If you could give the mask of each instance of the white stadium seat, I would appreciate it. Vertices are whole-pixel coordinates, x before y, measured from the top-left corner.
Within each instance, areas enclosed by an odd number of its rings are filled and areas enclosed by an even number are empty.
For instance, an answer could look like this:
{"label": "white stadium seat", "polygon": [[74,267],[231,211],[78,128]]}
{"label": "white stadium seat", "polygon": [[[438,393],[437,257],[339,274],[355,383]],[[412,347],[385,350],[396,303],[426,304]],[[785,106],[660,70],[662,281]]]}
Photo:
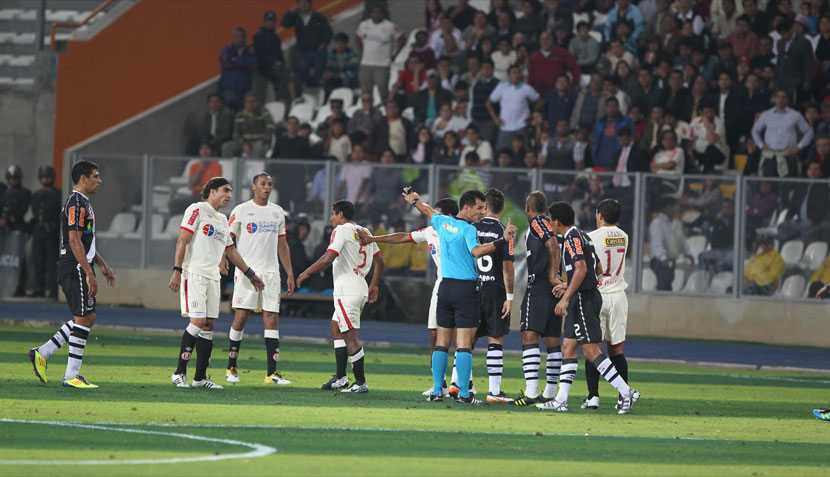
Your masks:
{"label": "white stadium seat", "polygon": [[577,26],[580,22],[584,22],[588,23],[590,29],[591,21],[589,13],[573,13],[573,32],[577,34]]}
{"label": "white stadium seat", "polygon": [[109,227],[106,231],[98,232],[98,236],[102,238],[111,238],[122,237],[133,232],[136,226],[136,216],[131,213],[122,212],[115,215]]}
{"label": "white stadium seat", "polygon": [[776,295],[781,297],[790,298],[801,298],[805,290],[806,282],[805,276],[800,275],[791,275],[785,279],[785,281]]}
{"label": "white stadium seat", "polygon": [[672,284],[672,291],[678,291],[682,290],[685,283],[686,274],[684,268],[675,268],[675,272],[674,277]]}
{"label": "white stadium seat", "polygon": [[698,294],[702,294],[708,288],[709,278],[708,272],[701,270],[695,270],[689,277],[683,289],[683,293]]}
{"label": "white stadium seat", "polygon": [[175,239],[178,237],[182,218],[179,216],[170,216],[166,224],[162,233],[157,237],[152,237],[155,239]]}
{"label": "white stadium seat", "polygon": [[727,294],[727,289],[733,286],[733,272],[718,272],[713,278],[709,287],[709,292],[715,294],[723,295]]}
{"label": "white stadium seat", "polygon": [[703,235],[694,235],[686,238],[686,243],[690,252],[696,263],[699,259],[699,255],[706,249],[707,242],[707,238]]}
{"label": "white stadium seat", "polygon": [[805,250],[801,262],[801,268],[810,271],[817,270],[823,263],[828,251],[828,244],[825,242],[816,241],[818,242],[813,242],[808,245]]}
{"label": "white stadium seat", "polygon": [[294,116],[299,120],[300,124],[310,122],[313,118],[315,106],[309,102],[304,102],[293,105],[289,113],[289,116]]}
{"label": "white stadium seat", "polygon": [[341,87],[333,90],[329,96],[328,103],[330,103],[332,99],[339,99],[343,100],[344,109],[348,108],[354,104],[354,94],[353,90],[349,88]]}
{"label": "white stadium seat", "polygon": [[643,291],[652,291],[656,290],[657,284],[657,278],[654,272],[649,268],[643,268],[642,273],[642,280],[641,287]]}
{"label": "white stadium seat", "polygon": [[804,244],[802,240],[790,240],[783,244],[780,251],[780,254],[787,267],[792,267],[797,265],[800,263],[804,250]]}
{"label": "white stadium seat", "polygon": [[274,123],[278,125],[282,123],[285,117],[286,107],[285,103],[280,101],[273,101],[265,104],[265,108],[269,113],[273,119]]}

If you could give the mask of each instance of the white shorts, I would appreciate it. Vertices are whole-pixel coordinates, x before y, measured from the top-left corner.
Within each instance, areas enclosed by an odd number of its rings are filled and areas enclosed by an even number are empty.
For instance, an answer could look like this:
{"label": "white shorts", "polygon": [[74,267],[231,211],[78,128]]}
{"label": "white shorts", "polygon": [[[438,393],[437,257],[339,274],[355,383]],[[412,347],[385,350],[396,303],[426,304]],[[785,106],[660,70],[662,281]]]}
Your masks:
{"label": "white shorts", "polygon": [[180,289],[180,297],[181,313],[183,317],[194,318],[218,318],[219,313],[220,295],[220,281],[207,278],[198,274],[194,274],[184,271],[182,274],[182,279]]}
{"label": "white shorts", "polygon": [[437,293],[432,293],[431,298],[428,315],[428,330],[434,330],[438,328],[436,311],[437,307],[437,302],[438,298]]}
{"label": "white shorts", "polygon": [[237,309],[250,310],[256,312],[266,311],[275,313],[279,313],[281,282],[280,273],[269,273],[257,274],[262,280],[265,286],[264,290],[260,292],[256,291],[248,278],[237,268],[234,275],[234,290],[231,303],[233,309]]}
{"label": "white shorts", "polygon": [[600,313],[601,328],[603,337],[609,344],[614,345],[624,342],[626,338],[627,317],[628,307],[627,297],[625,292],[613,292],[615,293],[602,294],[602,307]]}
{"label": "white shorts", "polygon": [[340,332],[346,332],[353,329],[360,329],[360,319],[363,308],[367,300],[366,296],[353,295],[349,296],[334,296],[334,306],[335,310],[331,321],[337,321]]}

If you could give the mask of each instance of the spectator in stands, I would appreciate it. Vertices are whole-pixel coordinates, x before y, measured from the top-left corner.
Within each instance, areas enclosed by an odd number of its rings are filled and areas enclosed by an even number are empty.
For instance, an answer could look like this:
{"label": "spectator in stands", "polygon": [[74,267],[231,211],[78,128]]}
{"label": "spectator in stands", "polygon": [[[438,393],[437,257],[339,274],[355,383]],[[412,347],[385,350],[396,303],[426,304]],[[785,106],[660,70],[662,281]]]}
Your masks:
{"label": "spectator in stands", "polygon": [[[508,70],[509,81],[500,83],[491,94],[487,107],[494,122],[499,128],[495,149],[499,150],[509,146],[510,141],[515,134],[524,134],[524,129],[531,113],[530,102],[534,103],[536,108],[541,105],[541,98],[535,89],[522,81],[521,73],[518,66],[513,65]],[[493,109],[492,103],[499,103],[501,109],[498,113]]]}
{"label": "spectator in stands", "polygon": [[769,26],[770,18],[766,13],[758,9],[757,2],[756,0],[743,0],[742,4],[744,9],[744,12],[747,16],[749,18],[752,31],[760,38],[766,37],[770,31]]}
{"label": "spectator in stands", "polygon": [[594,126],[593,132],[594,144],[592,153],[593,163],[593,167],[601,167],[607,170],[614,170],[616,167],[615,160],[618,156],[621,145],[618,140],[618,132],[621,128],[626,127],[631,131],[634,127],[631,121],[628,117],[622,115],[619,109],[619,104],[616,98],[610,97],[605,101],[605,116],[599,119]]}
{"label": "spectator in stands", "polygon": [[430,39],[430,45],[436,57],[440,57],[445,53],[444,51],[446,42],[451,38],[459,48],[463,48],[463,43],[461,43],[461,32],[458,28],[454,27],[452,19],[446,16],[441,19],[440,28],[432,33]]}
{"label": "spectator in stands", "polygon": [[544,106],[542,109],[543,119],[548,122],[552,135],[557,130],[559,119],[564,119],[569,122],[578,96],[576,92],[570,89],[570,82],[565,74],[561,74],[555,78],[556,88],[548,93],[544,96]]}
{"label": "spectator in stands", "polygon": [[[263,24],[253,38],[254,51],[258,60],[258,72],[266,79],[271,82],[276,99],[284,101],[290,104],[296,97],[296,90],[291,69],[286,66],[282,48],[281,40],[275,29],[277,18],[275,12],[269,11],[264,14]],[[265,91],[259,91],[257,95],[261,102],[265,101]],[[283,118],[273,118],[279,121]]]}
{"label": "spectator in stands", "polygon": [[720,208],[719,212],[705,232],[710,246],[709,250],[703,251],[700,255],[698,261],[701,269],[706,269],[713,276],[717,273],[723,271],[732,271],[735,251],[734,244],[735,222],[735,205],[733,200],[728,198],[720,200]]}
{"label": "spectator in stands", "polygon": [[361,131],[367,135],[371,134],[377,124],[383,119],[383,115],[379,109],[373,106],[373,95],[370,93],[361,93],[360,101],[361,108],[355,111],[348,123],[347,132],[351,135],[357,131]]}
{"label": "spectator in stands", "polygon": [[372,167],[366,164],[366,159],[362,145],[356,144],[353,147],[349,162],[342,167],[340,174],[340,180],[336,194],[337,199],[344,198],[353,203],[357,209],[368,207],[370,192],[370,181],[372,174]]}
{"label": "spectator in stands", "polygon": [[521,10],[523,14],[521,18],[517,18],[514,24],[514,31],[524,34],[530,42],[536,42],[540,34],[546,28],[546,21],[545,17],[540,10],[537,0],[522,0],[521,5]]}
{"label": "spectator in stands", "polygon": [[644,24],[643,14],[639,7],[631,4],[631,0],[616,0],[616,4],[608,13],[606,20],[604,32],[604,36],[607,41],[611,39],[614,26],[621,17],[629,20],[633,23],[634,28],[632,34],[633,39],[636,41],[643,34]]}
{"label": "spectator in stands", "polygon": [[193,163],[187,171],[188,181],[187,187],[191,193],[185,194],[181,194],[176,191],[172,194],[168,203],[168,208],[171,215],[182,213],[191,204],[200,200],[201,194],[204,184],[208,182],[211,178],[222,176],[222,168],[219,162],[212,159],[214,152],[210,144],[202,143],[199,149],[199,155],[201,160]]}
{"label": "spectator in stands", "polygon": [[456,5],[452,8],[447,9],[446,13],[448,17],[452,19],[453,25],[458,29],[462,31],[472,24],[475,16],[478,11],[477,9],[469,5],[469,0],[457,0]]}
{"label": "spectator in stands", "polygon": [[515,32],[514,27],[516,17],[503,12],[498,17],[496,27],[496,36],[499,40],[503,38],[508,38],[512,39]]}
{"label": "spectator in stands", "polygon": [[815,46],[815,55],[817,59],[821,64],[823,71],[827,71],[830,70],[830,17],[824,15],[819,21],[819,28],[820,34],[814,38]]}
{"label": "spectator in stands", "polygon": [[702,34],[705,26],[705,23],[701,16],[694,11],[692,0],[679,0],[675,3],[677,12],[676,16],[681,23],[687,23],[691,24],[693,34],[698,37]]}
{"label": "spectator in stands", "polygon": [[678,245],[682,240],[682,252],[688,253],[684,239],[678,234],[678,229],[673,225],[678,209],[677,200],[671,197],[662,198],[659,214],[650,222],[648,230],[650,261],[650,267],[657,277],[657,291],[671,291],[675,273],[675,260],[681,255]]}
{"label": "spectator in stands", "polygon": [[[787,106],[789,99],[788,92],[783,89],[778,89],[774,96],[775,107],[764,111],[752,129],[752,136],[756,144],[762,148],[761,158],[758,170],[758,175],[767,177],[776,175],[782,177],[795,176],[797,172],[797,165],[795,156],[802,150],[808,147],[813,139],[813,132],[802,115]],[[802,133],[799,141],[797,132]]]}
{"label": "spectator in stands", "polygon": [[441,23],[446,14],[439,0],[427,0],[425,10],[425,26],[426,30],[430,35],[441,28]]}
{"label": "spectator in stands", "polygon": [[556,78],[570,71],[573,87],[577,88],[580,83],[580,69],[578,64],[567,50],[554,44],[552,35],[548,32],[543,32],[540,36],[540,49],[531,55],[528,66],[528,84],[542,96],[555,89]]}
{"label": "spectator in stands", "polygon": [[569,123],[567,119],[561,118],[555,121],[555,135],[551,136],[543,145],[538,158],[538,166],[547,169],[571,171],[577,170],[581,170],[584,166],[581,162],[577,162],[574,156],[574,149],[576,144],[576,140],[570,133]]}
{"label": "spectator in stands", "polygon": [[471,123],[466,129],[467,146],[462,151],[460,157],[459,166],[465,165],[466,156],[470,153],[476,153],[476,162],[480,161],[492,162],[493,158],[493,150],[490,143],[486,140],[482,139],[479,134],[479,130],[475,123]]}
{"label": "spectator in stands", "polygon": [[516,63],[517,59],[517,53],[512,48],[509,38],[505,37],[500,37],[498,43],[498,50],[492,53],[490,58],[494,65],[494,76],[501,82],[508,81],[508,70],[510,66]]}
{"label": "spectator in stands", "polygon": [[632,73],[632,71],[629,65],[626,61],[619,61],[614,71],[614,75],[618,81],[620,89],[626,92],[626,94],[630,97],[636,88],[638,88],[638,80],[636,75]]}
{"label": "spectator in stands", "polygon": [[299,119],[293,116],[289,116],[286,120],[284,133],[277,138],[275,149],[273,156],[277,158],[294,159],[306,159],[311,157],[311,147],[308,139],[298,134],[299,126]]}
{"label": "spectator in stands", "polygon": [[660,140],[661,150],[655,154],[650,164],[651,172],[657,174],[668,174],[679,175],[683,173],[685,165],[685,155],[683,149],[678,146],[677,134],[672,128],[661,132]]}
{"label": "spectator in stands", "polygon": [[329,104],[331,111],[330,115],[325,118],[323,122],[327,124],[330,128],[334,121],[338,120],[342,120],[344,124],[348,123],[349,117],[345,114],[344,107],[344,103],[342,98],[330,98]]}
{"label": "spectator in stands", "polygon": [[434,51],[429,44],[429,35],[426,31],[420,30],[415,34],[415,43],[411,46],[410,57],[417,57],[425,69],[434,68],[436,64],[437,58]]}
{"label": "spectator in stands", "polygon": [[752,196],[748,205],[747,216],[747,230],[753,231],[760,228],[769,226],[772,218],[777,208],[778,200],[778,195],[775,190],[773,183],[762,181],[759,184],[758,191]]}
{"label": "spectator in stands", "polygon": [[244,28],[238,27],[233,30],[231,43],[223,48],[220,54],[219,59],[222,70],[219,81],[219,87],[224,103],[236,111],[242,108],[244,95],[252,88],[252,73],[257,64],[257,58],[253,51],[246,44],[246,32]]}
{"label": "spectator in stands", "polygon": [[436,154],[436,144],[430,131],[426,127],[422,127],[418,130],[417,137],[417,144],[412,154],[412,162],[419,164],[423,164],[432,163]]}
{"label": "spectator in stands", "polygon": [[638,140],[638,146],[651,155],[653,150],[660,145],[660,134],[664,126],[663,113],[663,108],[659,106],[656,106],[652,108],[645,126]]}
{"label": "spectator in stands", "polygon": [[718,91],[718,101],[716,111],[718,118],[723,121],[725,133],[725,141],[730,151],[736,151],[741,130],[741,125],[743,120],[741,116],[746,100],[740,89],[733,88],[732,83],[732,77],[726,72],[720,72],[717,79]]}
{"label": "spectator in stands", "polygon": [[741,15],[736,19],[735,30],[728,35],[726,39],[732,46],[732,50],[735,56],[740,57],[746,57],[751,59],[757,54],[758,48],[759,38],[751,29],[749,16],[745,15]]}
{"label": "spectator in stands", "polygon": [[407,99],[420,90],[426,79],[426,74],[427,70],[417,56],[410,56],[406,61],[404,69],[400,72],[397,80],[392,87],[391,94],[391,98],[396,98],[402,94],[404,103]]}
{"label": "spectator in stands", "polygon": [[296,47],[299,54],[298,72],[304,83],[308,86],[320,86],[327,58],[327,46],[332,40],[333,32],[325,16],[313,10],[311,0],[298,0],[297,4],[282,17],[281,25],[285,28],[294,28],[296,33]]}
{"label": "spectator in stands", "polygon": [[370,136],[369,140],[370,146],[369,151],[372,156],[379,158],[386,149],[392,149],[394,152],[399,162],[403,162],[407,157],[416,144],[416,139],[413,125],[408,119],[400,117],[400,110],[398,104],[393,100],[388,100],[386,106],[386,115],[385,120],[380,121],[375,129]]}
{"label": "spectator in stands", "polygon": [[590,35],[590,26],[587,22],[581,21],[577,25],[577,34],[570,42],[568,49],[569,52],[579,66],[583,74],[588,74],[593,72],[600,55],[600,43]]}
{"label": "spectator in stands", "polygon": [[619,152],[614,161],[616,165],[615,170],[618,174],[612,178],[612,185],[615,187],[629,187],[632,185],[630,173],[641,172],[650,172],[649,165],[650,160],[648,152],[644,150],[635,143],[632,131],[627,127],[622,127],[617,132],[617,139],[620,144]]}
{"label": "spectator in stands", "polygon": [[583,126],[593,128],[597,119],[605,115],[605,105],[610,96],[603,88],[602,77],[598,74],[593,74],[587,88],[585,88],[580,92],[573,109],[571,117],[571,128],[576,129]]}
{"label": "spectator in stands", "polygon": [[774,240],[771,236],[762,236],[760,240],[760,251],[752,256],[744,267],[744,275],[743,294],[748,295],[762,295],[769,296],[774,293],[787,267],[779,254],[775,249]]}
{"label": "spectator in stands", "polygon": [[[285,227],[286,237],[290,252],[290,259],[295,280],[299,275],[303,269],[304,270],[313,263],[311,258],[306,253],[305,242],[310,232],[310,225],[308,219],[304,214],[300,214],[295,221],[290,215],[286,215]],[[283,276],[285,272],[284,267],[280,267]]]}
{"label": "spectator in stands", "polygon": [[653,106],[663,103],[664,90],[654,83],[654,78],[652,72],[645,67],[638,72],[638,87],[634,89],[633,93],[630,98],[633,105],[637,105],[642,110],[650,111]]}
{"label": "spectator in stands", "polygon": [[476,55],[470,55],[467,59],[467,69],[458,78],[457,86],[460,83],[464,83],[469,89],[479,79],[481,68],[481,58]]}
{"label": "spectator in stands", "polygon": [[487,19],[490,24],[495,27],[499,26],[499,18],[503,13],[511,23],[516,20],[516,16],[509,4],[509,0],[491,0],[491,10],[487,15]]}
{"label": "spectator in stands", "polygon": [[693,139],[687,147],[686,154],[695,159],[702,168],[702,173],[710,173],[714,171],[715,166],[723,164],[729,155],[729,151],[726,141],[726,134],[723,120],[715,115],[715,107],[712,101],[701,103],[700,114],[691,124]]}
{"label": "spectator in stands", "polygon": [[[617,99],[620,108],[620,112],[625,116],[628,112],[629,108],[632,106],[631,101],[626,92],[620,89],[619,88],[619,83],[616,77],[607,74],[603,79],[603,88],[609,95],[609,96]],[[639,110],[639,106],[633,105],[635,107]]]}
{"label": "spectator in stands", "polygon": [[439,106],[439,114],[432,123],[431,131],[437,140],[442,139],[444,134],[451,130],[458,133],[464,130],[469,122],[458,116],[453,115],[452,106],[450,103],[441,103]]}
{"label": "spectator in stands", "polygon": [[348,35],[342,32],[340,32],[333,36],[333,48],[329,50],[324,72],[322,78],[322,83],[327,95],[334,89],[339,87],[354,88],[359,87],[358,72],[360,57],[356,51],[348,46]]}
{"label": "spectator in stands", "polygon": [[440,165],[450,165],[457,166],[461,161],[461,145],[459,135],[451,131],[445,134],[437,153],[435,162]]}
{"label": "spectator in stands", "polygon": [[205,114],[200,124],[199,134],[200,138],[200,144],[209,146],[212,151],[221,151],[222,145],[232,137],[234,126],[234,114],[229,110],[224,107],[222,99],[218,93],[213,93],[208,96],[208,106],[209,110]]}
{"label": "spectator in stands", "polygon": [[826,257],[820,267],[814,272],[809,281],[808,292],[808,297],[820,298],[819,291],[827,291],[822,289],[826,283],[830,283],[830,257]]}
{"label": "spectator in stands", "polygon": [[[454,91],[456,88],[456,84],[458,80],[458,75],[454,73],[451,68],[452,63],[449,57],[443,55],[438,62],[436,72],[437,70],[440,80],[440,87],[448,91]],[[461,88],[466,93],[466,88]]]}
{"label": "spectator in stands", "polygon": [[609,70],[614,71],[616,70],[617,62],[624,61],[635,71],[639,70],[639,64],[637,58],[631,53],[625,50],[623,44],[618,37],[614,37],[609,43],[605,57],[610,63]]}
{"label": "spectator in stands", "polygon": [[[372,169],[370,184],[370,192],[371,196],[370,201],[373,216],[384,214],[391,217],[399,217],[401,214],[401,207],[404,203],[401,199],[401,191],[405,185],[403,179],[402,170],[398,168],[386,168],[376,167]],[[393,151],[387,150],[381,156],[380,162],[383,164],[394,164],[396,160]]]}
{"label": "spectator in stands", "polygon": [[371,17],[359,24],[356,34],[356,42],[357,50],[361,53],[360,72],[360,87],[362,92],[371,94],[374,86],[378,87],[381,96],[381,100],[385,102],[389,91],[389,78],[391,62],[404,46],[406,38],[401,30],[389,20],[384,18],[385,12],[382,6],[376,4],[371,10]]}
{"label": "spectator in stands", "polygon": [[779,239],[783,242],[795,238],[799,238],[803,240],[812,241],[822,235],[826,226],[825,221],[830,211],[830,198],[828,186],[826,181],[821,181],[821,164],[815,160],[807,164],[806,177],[813,180],[809,182],[800,182],[795,184],[789,195],[789,203],[786,210],[786,221],[778,227]]}
{"label": "spectator in stands", "polygon": [[473,23],[464,30],[462,34],[462,41],[469,53],[477,53],[479,50],[480,44],[483,39],[487,37],[493,37],[496,32],[494,27],[487,22],[486,14],[481,11],[477,11],[473,19]]}
{"label": "spectator in stands", "polygon": [[718,40],[726,38],[737,29],[736,22],[739,15],[736,10],[735,0],[722,0],[722,10],[712,14],[712,40]]}
{"label": "spectator in stands", "polygon": [[426,87],[410,96],[408,100],[408,105],[413,108],[414,116],[418,124],[424,124],[438,115],[438,107],[441,103],[452,102],[453,97],[451,92],[441,87],[441,81],[440,76],[436,70],[432,69],[426,73]]}
{"label": "spectator in stands", "polygon": [[785,90],[794,104],[806,98],[810,92],[814,58],[812,47],[809,41],[799,34],[794,33],[792,20],[784,19],[775,27],[781,38],[777,44],[778,60],[776,64],[775,74],[776,88]]}
{"label": "spectator in stands", "polygon": [[345,132],[346,126],[346,122],[342,119],[336,119],[331,123],[330,132],[325,139],[323,148],[326,152],[326,156],[335,158],[338,162],[343,163],[347,162],[351,152],[352,146],[350,138]]}
{"label": "spectator in stands", "polygon": [[244,109],[236,114],[232,139],[224,144],[222,148],[222,157],[233,157],[241,154],[247,157],[263,158],[269,150],[274,133],[275,126],[270,114],[260,107],[257,97],[252,93],[245,94]]}
{"label": "spectator in stands", "polygon": [[493,121],[487,108],[489,97],[493,90],[498,86],[499,82],[494,76],[494,63],[488,58],[481,61],[481,71],[478,80],[472,85],[471,92],[471,119],[477,124],[482,137],[489,141],[493,140],[496,135],[497,127]]}
{"label": "spectator in stands", "polygon": [[808,158],[808,162],[816,162],[820,164],[821,176],[823,178],[830,178],[830,137],[824,136],[819,136],[816,140],[815,149],[810,151]]}

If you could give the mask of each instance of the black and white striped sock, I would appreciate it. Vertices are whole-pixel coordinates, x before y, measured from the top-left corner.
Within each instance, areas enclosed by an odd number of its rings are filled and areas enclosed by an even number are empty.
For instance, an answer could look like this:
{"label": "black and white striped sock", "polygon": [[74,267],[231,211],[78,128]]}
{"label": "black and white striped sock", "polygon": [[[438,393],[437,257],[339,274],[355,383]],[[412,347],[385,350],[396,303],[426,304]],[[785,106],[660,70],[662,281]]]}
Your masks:
{"label": "black and white striped sock", "polygon": [[62,325],[59,329],[49,340],[39,347],[37,349],[44,359],[47,359],[65,344],[68,342],[74,323],[75,322],[70,320]]}
{"label": "black and white striped sock", "polygon": [[540,350],[538,344],[528,344],[522,346],[523,352],[522,361],[524,374],[526,382],[526,386],[524,394],[529,397],[534,398],[538,396],[538,373],[541,359],[540,356]]}
{"label": "black and white striped sock", "polygon": [[559,379],[562,363],[562,356],[561,347],[557,346],[547,350],[547,366],[546,373],[547,377],[546,386],[543,393],[543,397],[548,398],[552,398],[556,395],[556,390]]}
{"label": "black and white striped sock", "polygon": [[621,395],[626,396],[628,395],[631,389],[606,355],[601,353],[594,361],[594,364],[600,373]]}
{"label": "black and white striped sock", "polygon": [[89,335],[90,328],[74,324],[68,342],[68,359],[64,379],[65,380],[73,379],[79,375],[80,370],[83,358],[84,349]]}
{"label": "black and white striped sock", "polygon": [[561,368],[556,399],[557,402],[562,403],[567,403],[570,391],[578,366],[578,360],[574,358],[563,359],[563,363]]}
{"label": "black and white striped sock", "polygon": [[486,361],[489,378],[489,394],[498,395],[501,391],[500,387],[503,373],[503,347],[501,344],[493,343],[488,345],[488,349]]}

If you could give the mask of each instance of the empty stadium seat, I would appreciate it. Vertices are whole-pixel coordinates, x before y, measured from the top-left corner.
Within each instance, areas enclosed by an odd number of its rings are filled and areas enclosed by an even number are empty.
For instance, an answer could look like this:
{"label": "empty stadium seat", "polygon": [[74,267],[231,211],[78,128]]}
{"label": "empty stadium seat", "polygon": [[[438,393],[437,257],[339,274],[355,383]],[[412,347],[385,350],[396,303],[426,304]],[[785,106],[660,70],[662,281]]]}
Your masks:
{"label": "empty stadium seat", "polygon": [[787,267],[792,267],[797,265],[800,263],[804,250],[804,244],[802,240],[791,240],[783,244],[779,253]]}
{"label": "empty stadium seat", "polygon": [[642,291],[652,291],[656,290],[657,284],[657,278],[654,272],[649,268],[643,268],[642,272],[641,287]]}
{"label": "empty stadium seat", "polygon": [[315,105],[308,102],[294,104],[289,112],[289,116],[294,116],[299,120],[300,124],[304,123],[311,122],[314,115]]}
{"label": "empty stadium seat", "polygon": [[679,268],[675,268],[675,272],[674,277],[672,284],[672,291],[678,291],[682,290],[685,283],[686,273],[683,268],[677,267]]}
{"label": "empty stadium seat", "polygon": [[326,120],[331,114],[331,109],[329,104],[326,104],[317,109],[316,113],[314,117],[310,122],[312,129],[316,130],[319,124]]}
{"label": "empty stadium seat", "polygon": [[813,242],[808,245],[805,250],[801,262],[801,268],[810,271],[817,270],[823,263],[828,251],[828,244],[825,242],[816,241],[818,242]]}
{"label": "empty stadium seat", "polygon": [[806,285],[806,280],[804,276],[800,275],[792,275],[787,277],[776,295],[785,298],[800,298],[804,293]]}
{"label": "empty stadium seat", "polygon": [[718,272],[713,278],[710,284],[709,288],[709,292],[714,294],[723,295],[727,294],[728,288],[733,286],[733,272]]}
{"label": "empty stadium seat", "polygon": [[415,120],[413,107],[406,107],[401,114],[402,117],[408,119],[409,121],[413,121]]}
{"label": "empty stadium seat", "polygon": [[709,282],[709,277],[708,272],[701,270],[695,270],[689,277],[683,289],[683,293],[700,294],[704,293],[708,286]]}
{"label": "empty stadium seat", "polygon": [[286,106],[284,102],[279,101],[267,102],[264,107],[268,111],[272,118],[275,124],[279,125],[283,122],[285,115],[286,110]]}
{"label": "empty stadium seat", "polygon": [[597,42],[602,43],[603,39],[603,37],[601,33],[597,31],[593,30],[591,30],[590,32],[589,30],[589,35],[594,38]]}
{"label": "empty stadium seat", "polygon": [[[160,214],[152,214],[151,219],[151,233],[153,238],[158,238],[161,234],[164,224],[164,217]],[[144,220],[139,220],[138,225],[135,231],[125,234],[123,238],[132,239],[142,239],[144,232]]]}
{"label": "empty stadium seat", "polygon": [[133,232],[136,226],[136,218],[134,214],[125,212],[115,214],[109,227],[106,231],[98,232],[96,236],[103,238],[113,238],[126,236],[128,234]]}
{"label": "empty stadium seat", "polygon": [[175,216],[175,215],[168,218],[167,222],[163,230],[158,237],[153,236],[153,239],[175,239],[178,237],[182,218],[181,216]]}
{"label": "empty stadium seat", "polygon": [[694,235],[686,238],[686,243],[691,255],[695,260],[695,261],[699,260],[699,255],[706,249],[707,243],[707,238],[703,235]]}
{"label": "empty stadium seat", "polygon": [[333,90],[329,96],[328,103],[330,103],[332,99],[341,99],[344,105],[344,109],[349,107],[354,104],[354,94],[353,90],[349,88],[341,87]]}

